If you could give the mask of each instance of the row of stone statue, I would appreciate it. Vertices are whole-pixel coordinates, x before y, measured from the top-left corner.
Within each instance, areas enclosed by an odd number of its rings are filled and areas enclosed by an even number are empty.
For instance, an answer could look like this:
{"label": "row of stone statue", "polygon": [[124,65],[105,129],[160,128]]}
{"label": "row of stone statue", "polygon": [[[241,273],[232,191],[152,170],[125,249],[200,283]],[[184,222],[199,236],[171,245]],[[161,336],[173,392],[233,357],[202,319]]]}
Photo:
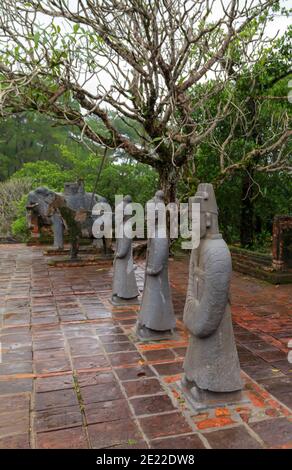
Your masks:
{"label": "row of stone statue", "polygon": [[[190,339],[184,363],[184,372],[183,389],[190,395],[196,408],[228,401],[239,401],[242,384],[240,376],[240,367],[234,338],[229,301],[229,291],[232,269],[230,252],[218,229],[218,211],[214,191],[211,184],[200,184],[193,201],[200,204],[200,246],[191,251],[188,286],[183,318],[184,323],[190,333]],[[169,242],[167,237],[160,237],[156,223],[154,236],[148,239],[144,287],[136,329],[136,334],[140,340],[157,340],[169,338],[173,333],[176,324],[168,275]],[[135,274],[132,253],[132,239],[125,237],[117,239],[114,263],[113,288],[113,303],[117,305],[123,303],[129,304],[139,296]],[[163,191],[155,193],[154,202],[163,202]],[[124,206],[132,202],[128,196],[123,202]],[[123,223],[128,219],[125,215]]]}
{"label": "row of stone statue", "polygon": [[[238,357],[234,339],[229,302],[229,288],[232,269],[230,252],[218,229],[218,211],[213,187],[209,184],[200,184],[196,194],[192,201],[200,204],[200,246],[191,252],[187,295],[184,310],[183,322],[191,334],[184,363],[185,375],[183,385],[184,390],[189,391],[196,406],[201,403],[220,402],[219,396],[223,396],[223,401],[231,401],[242,387]],[[176,324],[168,275],[169,242],[167,237],[161,237],[156,222],[153,227],[154,232],[148,240],[144,287],[136,329],[136,333],[140,340],[158,340],[173,337]],[[79,239],[82,235],[91,236],[93,220],[90,212],[95,203],[105,199],[85,191],[82,182],[66,184],[64,194],[58,194],[46,188],[40,188],[30,193],[27,205],[30,221],[35,218],[53,226],[55,248],[62,249],[63,243],[64,224],[70,229],[71,257],[77,257]],[[115,305],[136,303],[139,294],[135,274],[132,250],[132,239],[123,236],[117,238],[114,265],[112,301]],[[158,190],[153,199],[155,203],[163,202],[163,192]],[[128,195],[122,202],[124,209],[132,201]],[[129,216],[125,215],[121,224],[125,224]],[[109,246],[112,240],[102,241]]]}

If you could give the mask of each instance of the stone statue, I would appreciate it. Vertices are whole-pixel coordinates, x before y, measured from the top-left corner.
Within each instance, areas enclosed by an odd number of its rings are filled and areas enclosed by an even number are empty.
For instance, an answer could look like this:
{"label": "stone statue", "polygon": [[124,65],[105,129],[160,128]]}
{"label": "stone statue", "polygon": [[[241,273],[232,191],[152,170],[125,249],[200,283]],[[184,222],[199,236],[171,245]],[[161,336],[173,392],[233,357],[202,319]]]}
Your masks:
{"label": "stone statue", "polygon": [[192,250],[190,262],[188,287],[183,320],[190,333],[190,339],[184,363],[185,376],[182,383],[183,387],[192,395],[195,405],[199,408],[207,404],[217,403],[221,399],[229,401],[239,397],[240,393],[229,394],[241,390],[240,366],[234,338],[229,299],[229,288],[232,271],[231,256],[229,250],[218,229],[218,211],[213,186],[209,184],[200,184],[194,198],[191,202],[200,203],[200,244],[198,248]]}
{"label": "stone statue", "polygon": [[[104,253],[104,255],[112,254],[112,227],[107,232],[106,236],[104,235],[100,238],[94,238],[93,245],[97,251]],[[114,219],[114,215],[111,211],[109,204],[106,198],[98,195],[98,202],[100,207],[102,207],[102,211],[98,214],[94,213],[92,217],[95,221],[92,223],[99,222],[102,218],[103,222],[101,223],[102,227],[104,223],[103,214],[107,213],[113,225]],[[92,226],[92,233],[94,230]]]}
{"label": "stone statue", "polygon": [[64,248],[63,234],[64,230],[64,224],[61,215],[56,213],[52,216],[48,216],[48,204],[50,199],[53,192],[45,187],[38,187],[38,188],[30,192],[28,196],[26,206],[28,227],[33,228],[34,223],[37,223],[39,230],[43,227],[50,226],[53,228],[54,242],[54,248],[60,250]]}
{"label": "stone statue", "polygon": [[[127,237],[124,231],[124,226],[130,216],[123,213],[122,219],[118,228],[118,233],[116,233],[116,248],[113,266],[114,271],[113,275],[112,294],[112,303],[115,305],[127,304],[132,303],[137,303],[137,298],[139,294],[134,269],[132,247],[132,238]],[[132,201],[131,196],[125,196],[119,207],[116,208],[116,212],[120,211],[122,206],[124,210]]]}
{"label": "stone statue", "polygon": [[66,225],[68,232],[69,241],[71,246],[70,251],[70,257],[72,261],[78,259],[79,245],[79,241],[82,236],[82,223],[86,222],[87,215],[87,211],[84,209],[75,210],[70,207],[67,201],[64,196],[53,192],[52,193],[48,202],[48,215],[54,216],[59,215],[63,218],[62,219]]}
{"label": "stone statue", "polygon": [[[66,207],[76,212],[81,214],[80,229],[79,238],[93,238],[92,228],[95,218],[91,213],[93,206],[98,202],[107,202],[106,199],[96,194],[85,192],[83,182],[80,180],[73,183],[65,183],[64,188],[64,193],[56,193],[45,187],[40,187],[29,193],[26,206],[27,212],[28,225],[31,229],[35,222],[41,230],[41,227],[52,227],[54,238],[54,248],[58,250],[63,250],[64,246],[64,231],[69,228],[61,214],[60,210],[51,211],[49,216],[48,211],[49,205],[56,196],[61,196],[66,203]],[[111,239],[104,240],[100,239],[98,240],[94,239],[93,245],[98,249],[106,254],[111,251]]]}
{"label": "stone statue", "polygon": [[[166,227],[160,227],[158,222],[158,212],[155,208],[155,223],[153,228],[153,232],[148,239],[144,288],[141,304],[140,312],[139,312],[136,332],[141,340],[166,338],[173,335],[173,330],[176,324],[168,276],[169,239],[166,233]],[[156,207],[158,203],[164,206],[164,195],[163,191],[157,191],[154,198],[150,202],[154,202]]]}

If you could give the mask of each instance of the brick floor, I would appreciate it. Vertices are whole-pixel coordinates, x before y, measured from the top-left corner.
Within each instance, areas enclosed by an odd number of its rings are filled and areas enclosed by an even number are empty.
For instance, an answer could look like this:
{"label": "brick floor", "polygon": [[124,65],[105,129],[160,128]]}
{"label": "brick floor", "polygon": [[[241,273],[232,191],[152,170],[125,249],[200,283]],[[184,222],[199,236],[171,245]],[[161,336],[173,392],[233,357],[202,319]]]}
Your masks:
{"label": "brick floor", "polygon": [[[173,340],[149,344],[136,342],[132,331],[136,321],[137,306],[115,308],[110,304],[112,269],[108,262],[77,268],[50,268],[40,248],[21,245],[0,245],[0,339],[2,354],[0,366],[0,448],[150,448],[155,449],[174,448],[292,448],[292,368],[287,359],[289,340],[292,336],[291,286],[274,286],[234,272],[231,292],[234,327],[245,386],[243,394],[249,400],[246,404],[218,408],[197,413],[191,411],[181,395],[179,384],[188,337],[182,323],[182,317],[188,273],[188,259],[170,261],[170,273],[177,324],[177,337]],[[136,271],[139,286],[143,286],[143,266],[139,265]]]}

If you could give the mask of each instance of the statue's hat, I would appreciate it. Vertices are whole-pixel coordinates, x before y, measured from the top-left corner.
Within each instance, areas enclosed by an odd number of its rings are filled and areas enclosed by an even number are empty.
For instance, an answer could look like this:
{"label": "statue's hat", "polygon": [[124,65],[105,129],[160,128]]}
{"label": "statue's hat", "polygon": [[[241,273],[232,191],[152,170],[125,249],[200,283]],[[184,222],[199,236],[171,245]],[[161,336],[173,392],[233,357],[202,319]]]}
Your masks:
{"label": "statue's hat", "polygon": [[197,189],[196,195],[192,198],[191,197],[191,202],[198,203],[200,203],[200,208],[201,212],[207,212],[218,215],[218,209],[216,201],[215,193],[213,187],[213,185],[209,183],[200,183]]}

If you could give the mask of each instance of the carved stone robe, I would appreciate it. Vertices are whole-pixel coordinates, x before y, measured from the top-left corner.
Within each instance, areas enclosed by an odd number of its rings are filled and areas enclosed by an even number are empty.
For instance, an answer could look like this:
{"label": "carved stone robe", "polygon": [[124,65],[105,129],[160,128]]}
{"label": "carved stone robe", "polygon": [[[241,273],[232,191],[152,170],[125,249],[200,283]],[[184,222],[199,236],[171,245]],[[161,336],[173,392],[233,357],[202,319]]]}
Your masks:
{"label": "carved stone robe", "polygon": [[190,340],[184,363],[184,368],[187,380],[195,382],[200,389],[216,392],[229,392],[239,390],[243,387],[240,376],[240,367],[234,338],[229,299],[229,289],[232,270],[231,257],[229,249],[219,233],[211,238],[202,239],[199,247],[192,251],[190,262],[189,281],[186,302],[184,312],[184,322],[190,332]]}
{"label": "carved stone robe", "polygon": [[116,238],[116,249],[114,261],[113,265],[114,269],[112,292],[113,296],[116,295],[123,299],[129,299],[137,297],[139,293],[136,280],[134,269],[132,250],[132,240],[126,237],[121,238]]}
{"label": "carved stone robe", "polygon": [[138,317],[138,321],[141,326],[145,326],[150,329],[158,331],[165,331],[175,329],[176,322],[173,307],[171,294],[168,277],[168,266],[169,244],[168,238],[160,238],[156,237],[148,239],[145,280],[141,308]]}

